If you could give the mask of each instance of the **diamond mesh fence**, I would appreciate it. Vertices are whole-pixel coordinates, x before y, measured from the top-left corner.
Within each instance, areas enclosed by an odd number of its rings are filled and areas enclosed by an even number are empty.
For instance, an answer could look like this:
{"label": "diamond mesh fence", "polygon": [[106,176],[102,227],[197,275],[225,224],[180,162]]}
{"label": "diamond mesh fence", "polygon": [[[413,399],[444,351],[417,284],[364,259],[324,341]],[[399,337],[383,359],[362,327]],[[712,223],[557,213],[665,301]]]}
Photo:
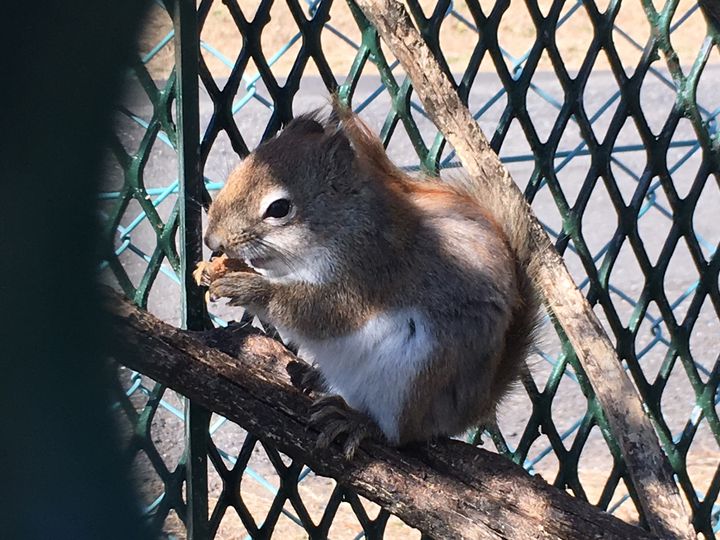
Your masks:
{"label": "diamond mesh fence", "polygon": [[[720,98],[714,86],[720,75],[720,33],[710,8],[692,2],[492,1],[406,1],[415,22],[531,203],[610,335],[651,416],[698,531],[711,539],[720,528],[720,423],[718,419],[720,320],[719,268],[720,144],[717,128]],[[327,104],[328,92],[335,91],[379,133],[393,159],[408,170],[434,173],[459,166],[454,154],[426,116],[402,70],[353,1],[239,0],[166,1],[153,4],[117,115],[116,135],[109,143],[106,179],[99,205],[104,222],[103,279],[164,320],[191,328],[241,317],[241,313],[213,304],[206,313],[203,299],[187,285],[187,270],[200,258],[201,210],[237,161],[298,113]],[[225,419],[200,409],[141,374],[119,367],[116,407],[149,522],[158,533],[171,538],[412,538],[421,536],[383,510],[285,456]],[[496,428],[467,434],[468,442],[489,446],[559,487],[631,522],[644,522],[621,457],[578,361],[560,330],[547,321],[541,345],[531,362],[532,375],[502,408]],[[245,316],[244,324],[262,324]]]}

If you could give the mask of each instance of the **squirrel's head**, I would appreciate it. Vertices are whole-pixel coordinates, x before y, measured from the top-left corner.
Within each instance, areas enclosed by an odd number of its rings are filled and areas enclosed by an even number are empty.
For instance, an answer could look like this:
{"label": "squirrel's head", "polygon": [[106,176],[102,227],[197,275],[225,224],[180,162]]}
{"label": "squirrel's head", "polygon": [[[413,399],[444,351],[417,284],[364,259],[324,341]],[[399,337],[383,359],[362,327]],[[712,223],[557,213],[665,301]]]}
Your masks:
{"label": "squirrel's head", "polygon": [[358,172],[355,153],[348,137],[336,116],[322,122],[315,113],[296,118],[276,137],[262,144],[233,171],[211,205],[205,242],[213,251],[221,251],[234,258],[240,258],[268,277],[319,282],[332,271],[335,247],[347,242],[348,231],[371,223],[369,212],[364,210],[366,199],[363,176]]}

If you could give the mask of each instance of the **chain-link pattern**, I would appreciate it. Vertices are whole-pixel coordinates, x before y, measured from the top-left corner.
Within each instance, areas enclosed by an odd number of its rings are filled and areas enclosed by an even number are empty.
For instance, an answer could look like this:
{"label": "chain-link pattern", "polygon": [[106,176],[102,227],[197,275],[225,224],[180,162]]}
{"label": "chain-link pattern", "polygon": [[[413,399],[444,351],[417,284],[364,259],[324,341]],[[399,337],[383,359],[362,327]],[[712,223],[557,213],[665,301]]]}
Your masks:
{"label": "chain-link pattern", "polygon": [[[421,32],[525,192],[608,331],[651,416],[692,512],[695,528],[711,539],[718,529],[720,469],[718,403],[720,314],[718,228],[712,225],[720,200],[718,116],[720,103],[709,79],[718,77],[718,28],[703,22],[693,55],[679,54],[673,38],[704,15],[699,5],[671,0],[662,6],[642,0],[645,37],[620,22],[630,2],[555,1],[425,2],[406,2]],[[287,122],[304,84],[315,79],[314,93],[335,91],[359,113],[382,118],[378,129],[392,156],[405,156],[404,167],[431,173],[458,165],[454,154],[427,119],[399,65],[383,48],[375,31],[352,1],[263,0],[256,2],[201,0],[197,9],[201,54],[197,59],[201,87],[212,104],[212,111],[201,111],[198,165],[210,193],[222,185],[209,163],[225,160],[225,168]],[[117,137],[112,141],[107,190],[100,195],[106,236],[102,273],[142,306],[179,324],[175,291],[179,291],[183,251],[178,249],[178,131],[187,127],[174,114],[177,83],[175,71],[152,68],[175,43],[168,14],[152,19],[169,28],[133,67],[130,93],[119,113]],[[351,493],[320,478],[220,417],[212,419],[205,444],[209,458],[210,522],[194,530],[193,537],[304,537],[390,537],[403,526]],[[641,519],[633,488],[591,389],[560,328],[549,329],[531,376],[523,380],[525,392],[507,406],[525,416],[503,423],[487,433],[498,451],[564,489],[626,519]],[[151,522],[168,534],[182,536],[188,507],[184,487],[187,457],[182,451],[183,402],[140,374],[121,372],[118,406],[128,430],[128,458],[136,460]],[[231,58],[203,36],[222,12],[241,42]],[[282,47],[270,50],[266,39],[281,8],[295,30]],[[505,34],[507,19],[520,11],[531,34],[521,53]],[[444,39],[450,30],[468,36],[462,58],[451,58]],[[355,56],[341,71],[329,53],[336,46]],[[568,40],[582,49],[576,66],[568,67]],[[567,33],[585,25],[587,39]],[[627,60],[626,50],[637,50],[632,65]],[[480,444],[481,432],[469,437]]]}

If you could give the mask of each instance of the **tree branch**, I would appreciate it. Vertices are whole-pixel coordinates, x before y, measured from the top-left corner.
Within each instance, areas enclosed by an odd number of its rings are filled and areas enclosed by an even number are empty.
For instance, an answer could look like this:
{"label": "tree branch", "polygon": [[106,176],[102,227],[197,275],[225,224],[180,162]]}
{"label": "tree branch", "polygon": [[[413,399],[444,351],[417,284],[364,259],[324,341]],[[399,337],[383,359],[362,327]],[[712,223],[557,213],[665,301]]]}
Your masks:
{"label": "tree branch", "polygon": [[307,464],[318,474],[331,477],[392,512],[407,523],[436,538],[511,539],[651,539],[651,535],[549,485],[539,478],[530,476],[520,467],[503,457],[457,441],[446,440],[401,451],[370,442],[363,444],[352,461],[346,461],[338,447],[320,451],[315,449],[316,433],[308,425],[310,398],[293,387],[286,372],[286,365],[296,357],[281,344],[257,332],[239,327],[202,333],[190,333],[170,326],[141,310],[115,293],[107,292],[105,304],[111,319],[110,355],[126,365],[147,375],[188,397],[199,404],[226,417],[286,454]]}

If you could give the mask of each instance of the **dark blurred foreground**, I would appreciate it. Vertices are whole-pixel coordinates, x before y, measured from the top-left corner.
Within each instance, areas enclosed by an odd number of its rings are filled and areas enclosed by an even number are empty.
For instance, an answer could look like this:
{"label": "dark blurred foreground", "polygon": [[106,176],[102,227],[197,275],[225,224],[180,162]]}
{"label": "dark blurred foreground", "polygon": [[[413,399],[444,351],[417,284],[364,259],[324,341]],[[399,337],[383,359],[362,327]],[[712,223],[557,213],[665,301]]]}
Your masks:
{"label": "dark blurred foreground", "polygon": [[[0,535],[7,539],[148,539],[140,527],[139,512],[131,493],[109,415],[105,363],[101,354],[102,334],[94,282],[92,245],[97,245],[98,228],[93,214],[103,140],[110,129],[110,104],[118,97],[122,66],[128,58],[145,2],[141,0],[117,2],[84,0],[69,2],[54,0],[40,3],[8,2],[2,8],[4,55],[0,65],[0,167],[3,190],[0,200],[0,308],[0,336],[2,367],[0,378],[0,494]],[[65,391],[71,381],[88,380],[85,393]]]}

